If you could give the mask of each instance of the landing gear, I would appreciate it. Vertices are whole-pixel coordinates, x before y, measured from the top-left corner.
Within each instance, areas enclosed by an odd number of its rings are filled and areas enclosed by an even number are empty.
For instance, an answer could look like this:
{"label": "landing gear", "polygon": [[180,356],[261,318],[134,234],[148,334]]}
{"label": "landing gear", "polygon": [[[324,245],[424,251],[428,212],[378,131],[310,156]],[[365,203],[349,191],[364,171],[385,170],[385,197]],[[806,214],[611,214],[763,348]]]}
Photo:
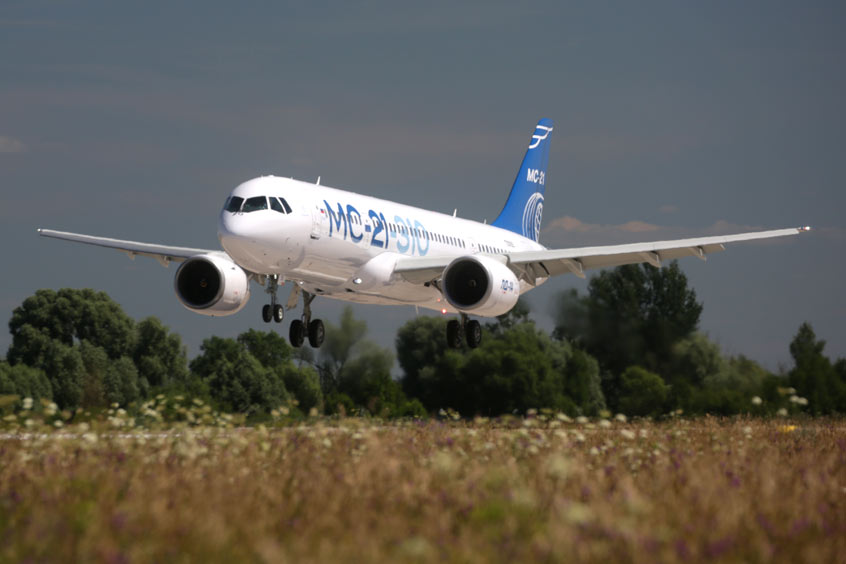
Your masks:
{"label": "landing gear", "polygon": [[304,342],[305,332],[303,321],[296,319],[291,322],[289,334],[289,339],[292,346],[298,348],[302,346]]}
{"label": "landing gear", "polygon": [[452,319],[447,322],[447,343],[449,348],[455,349],[460,348],[462,339],[461,336],[461,325],[459,321],[454,319]]}
{"label": "landing gear", "polygon": [[304,304],[303,313],[301,319],[296,319],[291,322],[289,337],[292,346],[296,348],[303,346],[306,335],[306,328],[309,344],[314,348],[318,348],[322,345],[325,335],[325,329],[322,321],[318,319],[312,320],[310,304],[316,296],[304,291],[302,291]]}
{"label": "landing gear", "polygon": [[310,322],[308,326],[308,332],[309,344],[314,348],[319,348],[323,343],[325,335],[325,331],[323,323],[321,320],[317,319]]}
{"label": "landing gear", "polygon": [[282,305],[277,303],[277,294],[279,283],[278,275],[271,275],[267,277],[267,287],[265,292],[271,295],[271,303],[263,306],[262,311],[262,318],[265,323],[268,323],[272,320],[278,323],[282,321],[284,317],[284,309]]}
{"label": "landing gear", "polygon": [[466,340],[468,348],[475,348],[479,346],[482,336],[482,329],[480,323],[476,320],[469,320],[466,314],[461,313],[461,321],[454,319],[449,320],[447,324],[447,343],[449,348],[457,349],[461,347],[462,339],[462,335]]}
{"label": "landing gear", "polygon": [[470,320],[465,322],[465,333],[467,346],[474,349],[479,346],[482,336],[481,324],[476,320]]}

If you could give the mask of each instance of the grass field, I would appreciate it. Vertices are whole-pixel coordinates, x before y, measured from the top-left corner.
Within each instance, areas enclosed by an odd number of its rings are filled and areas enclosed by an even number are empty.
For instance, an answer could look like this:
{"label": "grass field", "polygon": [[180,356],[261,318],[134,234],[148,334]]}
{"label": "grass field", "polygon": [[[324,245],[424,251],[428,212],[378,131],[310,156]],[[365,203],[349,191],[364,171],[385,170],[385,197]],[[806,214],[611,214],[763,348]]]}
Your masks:
{"label": "grass field", "polygon": [[609,420],[577,422],[554,416],[512,420],[386,423],[365,419],[281,421],[265,428],[237,428],[217,416],[215,424],[127,426],[130,420],[118,412],[107,422],[56,427],[8,424],[0,439],[0,561],[105,561],[109,562],[238,561],[297,562],[536,562],[846,561],[846,423],[842,420],[680,419],[662,423]]}

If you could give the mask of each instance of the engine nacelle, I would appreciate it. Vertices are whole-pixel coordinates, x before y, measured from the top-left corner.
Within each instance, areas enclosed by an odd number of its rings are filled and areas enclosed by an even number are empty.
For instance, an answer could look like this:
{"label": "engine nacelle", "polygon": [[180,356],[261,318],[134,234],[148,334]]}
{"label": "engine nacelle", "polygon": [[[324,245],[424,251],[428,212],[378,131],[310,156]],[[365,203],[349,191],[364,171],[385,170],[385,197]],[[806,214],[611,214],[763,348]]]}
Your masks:
{"label": "engine nacelle", "polygon": [[227,258],[209,254],[190,257],[181,264],[175,275],[174,288],[179,299],[186,308],[196,313],[212,316],[223,316],[237,313],[245,306],[250,296],[249,276],[242,268]]}
{"label": "engine nacelle", "polygon": [[520,286],[515,274],[505,265],[490,257],[477,255],[458,257],[445,268],[442,279],[442,290],[447,302],[459,311],[482,316],[493,317],[504,314],[513,308],[519,298]]}

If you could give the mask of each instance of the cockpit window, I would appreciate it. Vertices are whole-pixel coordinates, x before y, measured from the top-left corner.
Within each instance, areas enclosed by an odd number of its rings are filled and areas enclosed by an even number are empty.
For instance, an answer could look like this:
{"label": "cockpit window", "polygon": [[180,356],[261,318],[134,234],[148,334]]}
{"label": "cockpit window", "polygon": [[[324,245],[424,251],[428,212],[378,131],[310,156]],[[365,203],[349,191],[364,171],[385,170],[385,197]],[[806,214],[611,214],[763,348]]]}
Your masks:
{"label": "cockpit window", "polygon": [[270,207],[275,211],[282,213],[286,213],[282,205],[277,198],[273,197],[269,197]]}
{"label": "cockpit window", "polygon": [[267,200],[266,196],[258,196],[256,197],[248,198],[243,205],[242,212],[247,213],[260,210],[264,210],[268,209]]}
{"label": "cockpit window", "polygon": [[292,209],[288,203],[284,198],[279,198],[283,206],[288,214],[292,213]]}
{"label": "cockpit window", "polygon": [[225,211],[232,212],[234,213],[239,211],[244,200],[240,197],[236,196],[231,196],[227,201],[225,205]]}

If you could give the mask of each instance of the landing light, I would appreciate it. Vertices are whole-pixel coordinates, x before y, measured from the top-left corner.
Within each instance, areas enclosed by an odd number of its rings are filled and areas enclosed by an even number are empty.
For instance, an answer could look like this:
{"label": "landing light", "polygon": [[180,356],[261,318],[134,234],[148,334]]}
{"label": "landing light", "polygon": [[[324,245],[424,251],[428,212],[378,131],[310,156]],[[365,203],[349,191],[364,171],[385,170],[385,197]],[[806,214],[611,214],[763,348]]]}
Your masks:
{"label": "landing light", "polygon": [[353,278],[353,283],[357,285],[361,284],[362,283],[362,279],[360,278],[355,278],[354,280]]}
{"label": "landing light", "polygon": [[443,315],[444,313],[444,316],[447,312],[447,310],[446,309],[442,309],[441,311]]}

